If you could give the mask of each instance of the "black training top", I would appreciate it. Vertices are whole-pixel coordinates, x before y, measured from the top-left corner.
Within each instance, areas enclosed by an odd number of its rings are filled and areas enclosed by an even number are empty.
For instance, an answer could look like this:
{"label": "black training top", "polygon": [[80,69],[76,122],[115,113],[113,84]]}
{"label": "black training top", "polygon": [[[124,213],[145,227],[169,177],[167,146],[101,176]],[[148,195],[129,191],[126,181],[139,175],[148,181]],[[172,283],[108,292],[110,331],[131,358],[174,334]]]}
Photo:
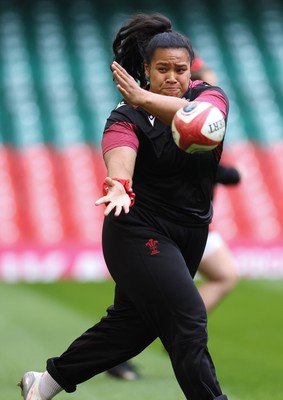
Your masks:
{"label": "black training top", "polygon": [[[121,130],[121,122],[126,122],[127,126],[131,126],[138,138],[139,144],[133,178],[133,189],[136,194],[136,201],[135,205],[155,214],[182,225],[205,225],[210,223],[212,218],[212,206],[211,202],[214,183],[218,164],[221,157],[223,142],[215,150],[204,153],[189,154],[179,149],[173,140],[170,127],[162,123],[141,108],[130,105],[123,101],[111,114],[107,121],[104,133],[109,129],[113,130],[113,124],[119,124]],[[211,86],[207,84],[199,84],[188,89],[184,97],[190,101],[195,100],[200,94],[207,90],[213,90],[217,91],[216,95],[220,95],[225,98],[228,107],[228,101],[226,96],[220,88]]]}

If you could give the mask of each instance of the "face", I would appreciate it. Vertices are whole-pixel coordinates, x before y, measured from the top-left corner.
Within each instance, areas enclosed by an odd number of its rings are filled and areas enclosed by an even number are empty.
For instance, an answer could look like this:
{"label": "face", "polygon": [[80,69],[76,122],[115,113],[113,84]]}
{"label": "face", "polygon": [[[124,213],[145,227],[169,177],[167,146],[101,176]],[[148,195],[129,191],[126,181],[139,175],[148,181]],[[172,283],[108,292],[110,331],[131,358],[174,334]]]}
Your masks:
{"label": "face", "polygon": [[170,48],[166,49],[162,48],[157,48],[154,53],[150,64],[145,64],[145,72],[150,82],[150,91],[159,94],[177,97],[182,97],[188,88],[191,75],[189,53],[185,48]]}

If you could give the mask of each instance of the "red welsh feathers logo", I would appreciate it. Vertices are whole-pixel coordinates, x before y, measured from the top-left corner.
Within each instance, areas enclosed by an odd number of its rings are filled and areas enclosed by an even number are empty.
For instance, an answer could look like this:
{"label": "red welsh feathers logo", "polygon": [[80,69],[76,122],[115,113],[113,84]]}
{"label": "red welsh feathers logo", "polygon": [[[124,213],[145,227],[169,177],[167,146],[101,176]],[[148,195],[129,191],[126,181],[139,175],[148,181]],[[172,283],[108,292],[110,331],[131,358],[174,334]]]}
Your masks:
{"label": "red welsh feathers logo", "polygon": [[150,248],[151,252],[150,254],[153,255],[160,253],[160,252],[157,248],[158,240],[154,239],[150,238],[146,244],[146,246],[148,246]]}

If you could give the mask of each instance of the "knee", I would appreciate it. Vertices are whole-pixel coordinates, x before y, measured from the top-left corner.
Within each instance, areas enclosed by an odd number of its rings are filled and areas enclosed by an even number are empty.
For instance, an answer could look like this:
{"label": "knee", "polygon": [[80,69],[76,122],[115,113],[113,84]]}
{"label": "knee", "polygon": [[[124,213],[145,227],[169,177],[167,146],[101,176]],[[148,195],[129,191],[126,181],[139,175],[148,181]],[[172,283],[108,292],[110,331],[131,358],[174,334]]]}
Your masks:
{"label": "knee", "polygon": [[237,268],[236,265],[230,265],[230,266],[226,268],[224,267],[216,269],[215,269],[214,273],[208,273],[206,276],[207,281],[213,283],[217,284],[222,287],[222,292],[226,293],[230,292],[237,284],[239,282],[240,276]]}
{"label": "knee", "polygon": [[234,289],[235,287],[238,283],[240,279],[240,277],[239,273],[236,268],[228,271],[227,272],[225,275],[224,273],[221,279],[224,288],[227,293]]}
{"label": "knee", "polygon": [[198,379],[201,367],[202,362],[207,356],[207,347],[208,339],[205,331],[202,336],[192,337],[185,341],[176,343],[174,346],[172,346],[169,353],[173,367],[176,372],[182,373],[185,371],[189,374],[191,382],[193,382]]}

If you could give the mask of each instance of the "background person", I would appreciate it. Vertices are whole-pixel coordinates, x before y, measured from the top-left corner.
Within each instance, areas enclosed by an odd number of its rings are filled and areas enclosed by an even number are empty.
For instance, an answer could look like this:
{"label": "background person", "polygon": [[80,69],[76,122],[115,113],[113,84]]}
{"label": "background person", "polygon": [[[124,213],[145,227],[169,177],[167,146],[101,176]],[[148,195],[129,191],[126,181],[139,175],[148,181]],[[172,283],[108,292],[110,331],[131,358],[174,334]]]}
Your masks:
{"label": "background person", "polygon": [[203,58],[201,58],[195,51],[195,57],[191,70],[191,79],[194,80],[200,80],[204,82],[206,82],[212,85],[216,85],[217,83],[217,76],[213,69],[210,67],[205,63]]}
{"label": "background person", "polygon": [[[200,284],[198,288],[208,312],[212,311],[221,301],[229,293],[234,289],[239,280],[239,274],[236,261],[229,247],[225,242],[219,232],[212,229],[210,229],[204,253],[201,261],[198,270],[202,277],[204,282]],[[236,168],[227,165],[219,164],[216,177],[215,185],[219,184],[228,185],[234,185],[240,183],[241,177],[240,172]]]}
{"label": "background person", "polygon": [[[219,233],[214,230],[210,230],[208,236],[206,247],[198,270],[204,280],[204,282],[199,286],[199,290],[206,306],[207,312],[212,311],[221,301],[224,297],[234,289],[239,280],[239,273],[235,259],[231,251]],[[217,85],[217,75],[204,61],[197,53],[192,66],[191,79],[206,82],[212,85]],[[231,185],[239,183],[241,179],[240,172],[234,167],[221,164],[218,166],[215,184]]]}
{"label": "background person", "polygon": [[[205,84],[194,83],[190,79],[190,69],[194,54],[190,43],[187,38],[172,30],[171,22],[162,15],[139,14],[135,16],[120,29],[113,44],[115,59],[112,65],[113,76],[124,99],[108,118],[105,129],[102,146],[108,175],[104,183],[104,196],[96,201],[97,205],[106,204],[102,241],[106,265],[116,284],[114,305],[108,308],[108,314],[73,342],[61,356],[50,358],[47,362],[47,369],[43,374],[31,371],[24,374],[21,383],[24,400],[49,400],[62,390],[73,393],[77,385],[106,370],[137,355],[158,337],[168,352],[176,378],[186,398],[192,400],[227,400],[220,387],[212,360],[207,347],[207,322],[205,306],[193,280],[203,253],[212,216],[211,199],[215,177],[222,150],[222,142],[214,150],[206,153],[190,155],[179,149],[172,140],[171,121],[177,110],[194,100],[208,101],[218,107],[226,120],[228,112],[228,99],[221,89]],[[144,89],[147,79],[150,85]]]}

